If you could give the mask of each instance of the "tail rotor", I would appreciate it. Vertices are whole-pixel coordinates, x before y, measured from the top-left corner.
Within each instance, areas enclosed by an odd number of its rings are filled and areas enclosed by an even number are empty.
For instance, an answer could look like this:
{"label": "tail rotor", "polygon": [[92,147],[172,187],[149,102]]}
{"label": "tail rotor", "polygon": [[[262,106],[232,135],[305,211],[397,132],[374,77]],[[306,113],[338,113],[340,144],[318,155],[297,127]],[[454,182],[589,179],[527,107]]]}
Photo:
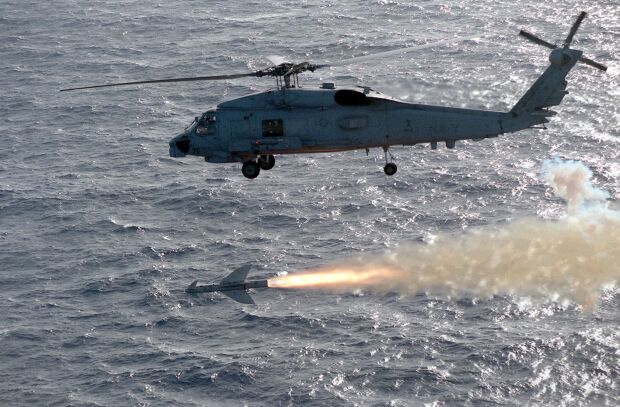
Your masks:
{"label": "tail rotor", "polygon": [[[586,12],[581,12],[572,26],[568,34],[561,47],[552,44],[525,30],[521,30],[518,34],[530,41],[537,44],[554,50],[551,55],[551,62],[553,63],[557,61],[561,62],[567,59],[563,58],[560,50],[565,49],[569,49],[575,35],[587,14]],[[606,71],[607,67],[589,58],[582,56],[580,56],[578,61],[602,71]]]}

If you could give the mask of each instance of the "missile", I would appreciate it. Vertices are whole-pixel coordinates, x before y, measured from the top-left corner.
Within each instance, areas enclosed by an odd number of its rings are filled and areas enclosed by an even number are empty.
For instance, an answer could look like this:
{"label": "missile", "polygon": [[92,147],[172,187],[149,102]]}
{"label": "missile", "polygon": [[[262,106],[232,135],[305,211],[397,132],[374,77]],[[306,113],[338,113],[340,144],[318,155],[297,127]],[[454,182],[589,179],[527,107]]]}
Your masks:
{"label": "missile", "polygon": [[236,269],[222,280],[219,284],[197,285],[198,281],[194,281],[186,290],[187,293],[194,294],[209,292],[221,292],[235,301],[245,304],[255,304],[254,300],[245,290],[252,288],[268,288],[268,280],[254,280],[246,281],[246,278],[251,268],[250,264]]}

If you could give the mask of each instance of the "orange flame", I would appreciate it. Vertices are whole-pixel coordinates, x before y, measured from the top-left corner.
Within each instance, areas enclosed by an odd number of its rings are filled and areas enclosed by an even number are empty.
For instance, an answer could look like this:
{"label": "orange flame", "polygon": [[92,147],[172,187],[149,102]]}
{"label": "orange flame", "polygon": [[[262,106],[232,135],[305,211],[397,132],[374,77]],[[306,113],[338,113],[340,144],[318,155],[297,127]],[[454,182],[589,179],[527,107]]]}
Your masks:
{"label": "orange flame", "polygon": [[268,280],[269,287],[276,288],[287,288],[291,289],[298,288],[333,289],[350,289],[361,288],[380,284],[386,280],[400,274],[394,269],[383,266],[377,267],[356,269],[352,268],[337,267],[325,268],[272,278]]}

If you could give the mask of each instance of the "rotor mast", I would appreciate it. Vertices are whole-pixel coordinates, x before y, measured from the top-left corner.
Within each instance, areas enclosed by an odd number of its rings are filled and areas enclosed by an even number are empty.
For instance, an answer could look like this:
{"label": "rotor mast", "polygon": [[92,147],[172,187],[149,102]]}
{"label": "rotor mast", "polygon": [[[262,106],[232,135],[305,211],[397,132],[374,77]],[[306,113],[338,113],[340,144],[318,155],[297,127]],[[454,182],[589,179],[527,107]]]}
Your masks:
{"label": "rotor mast", "polygon": [[278,88],[293,88],[300,87],[299,80],[299,74],[306,71],[314,72],[315,69],[324,67],[325,65],[310,64],[309,62],[304,62],[296,64],[288,62],[284,62],[279,64],[257,72],[256,76],[260,77],[265,76],[274,76],[276,79],[276,84]]}

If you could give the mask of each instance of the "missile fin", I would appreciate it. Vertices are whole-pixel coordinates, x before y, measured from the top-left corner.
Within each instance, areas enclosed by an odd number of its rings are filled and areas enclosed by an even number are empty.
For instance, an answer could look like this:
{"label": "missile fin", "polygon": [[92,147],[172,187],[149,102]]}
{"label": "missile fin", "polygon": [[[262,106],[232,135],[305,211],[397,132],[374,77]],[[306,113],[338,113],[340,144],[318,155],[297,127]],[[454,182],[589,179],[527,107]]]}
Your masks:
{"label": "missile fin", "polygon": [[187,293],[193,293],[195,292],[198,281],[199,280],[195,280],[186,290]]}
{"label": "missile fin", "polygon": [[231,291],[222,291],[221,293],[240,303],[247,304],[255,304],[254,300],[252,298],[246,291],[242,290],[235,290]]}
{"label": "missile fin", "polygon": [[236,269],[227,276],[221,281],[221,285],[240,283],[244,282],[252,266],[250,265],[246,265]]}

